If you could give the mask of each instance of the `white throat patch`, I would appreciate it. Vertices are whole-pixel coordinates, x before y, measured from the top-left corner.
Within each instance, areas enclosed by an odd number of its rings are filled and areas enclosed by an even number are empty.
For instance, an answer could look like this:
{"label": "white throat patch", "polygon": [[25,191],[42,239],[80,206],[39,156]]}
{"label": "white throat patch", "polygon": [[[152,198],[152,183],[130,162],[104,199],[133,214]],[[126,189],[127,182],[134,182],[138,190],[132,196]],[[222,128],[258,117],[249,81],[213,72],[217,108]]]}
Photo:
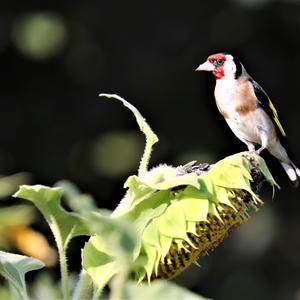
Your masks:
{"label": "white throat patch", "polygon": [[224,71],[224,79],[226,78],[230,79],[234,78],[236,71],[236,67],[235,63],[233,59],[233,56],[229,54],[226,55],[226,60],[223,67]]}

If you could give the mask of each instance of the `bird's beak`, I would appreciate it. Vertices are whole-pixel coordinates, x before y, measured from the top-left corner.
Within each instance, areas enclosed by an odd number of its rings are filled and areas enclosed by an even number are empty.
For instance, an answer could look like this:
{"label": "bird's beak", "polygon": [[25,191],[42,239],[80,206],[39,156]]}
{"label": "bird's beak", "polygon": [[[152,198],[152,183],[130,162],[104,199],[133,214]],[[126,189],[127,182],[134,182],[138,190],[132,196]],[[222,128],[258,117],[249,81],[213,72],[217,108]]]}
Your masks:
{"label": "bird's beak", "polygon": [[205,63],[199,65],[195,70],[196,71],[213,71],[215,69],[214,65],[209,62],[210,61],[206,61]]}

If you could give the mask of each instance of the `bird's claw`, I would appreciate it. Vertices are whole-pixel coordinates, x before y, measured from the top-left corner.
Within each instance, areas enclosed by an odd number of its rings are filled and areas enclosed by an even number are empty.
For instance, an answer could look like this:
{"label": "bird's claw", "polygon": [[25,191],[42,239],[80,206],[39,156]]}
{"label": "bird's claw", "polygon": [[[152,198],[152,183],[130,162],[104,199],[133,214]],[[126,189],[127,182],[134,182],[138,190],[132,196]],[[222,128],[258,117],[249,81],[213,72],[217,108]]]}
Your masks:
{"label": "bird's claw", "polygon": [[249,149],[249,153],[253,154],[260,155],[260,153],[266,148],[264,147],[260,147],[260,148],[256,150],[254,149]]}

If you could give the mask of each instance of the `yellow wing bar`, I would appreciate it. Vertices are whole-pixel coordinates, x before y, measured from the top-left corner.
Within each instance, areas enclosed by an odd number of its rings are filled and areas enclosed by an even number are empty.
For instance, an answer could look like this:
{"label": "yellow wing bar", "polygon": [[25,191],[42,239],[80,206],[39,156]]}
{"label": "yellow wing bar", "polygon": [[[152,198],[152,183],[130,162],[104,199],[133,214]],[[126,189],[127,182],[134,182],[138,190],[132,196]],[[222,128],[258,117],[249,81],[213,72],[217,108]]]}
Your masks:
{"label": "yellow wing bar", "polygon": [[269,106],[271,109],[273,113],[274,120],[276,123],[281,133],[285,138],[286,134],[279,120],[277,111],[276,110],[273,104],[269,98]]}

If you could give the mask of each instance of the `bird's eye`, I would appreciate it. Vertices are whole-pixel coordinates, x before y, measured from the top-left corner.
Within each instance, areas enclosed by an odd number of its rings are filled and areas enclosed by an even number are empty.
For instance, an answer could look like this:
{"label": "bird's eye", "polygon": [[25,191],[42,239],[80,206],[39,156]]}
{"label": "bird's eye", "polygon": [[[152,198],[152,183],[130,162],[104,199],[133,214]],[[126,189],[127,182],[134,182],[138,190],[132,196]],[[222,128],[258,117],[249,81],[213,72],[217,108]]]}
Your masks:
{"label": "bird's eye", "polygon": [[221,58],[222,59],[216,59],[215,63],[217,66],[221,66],[224,62],[225,60]]}

